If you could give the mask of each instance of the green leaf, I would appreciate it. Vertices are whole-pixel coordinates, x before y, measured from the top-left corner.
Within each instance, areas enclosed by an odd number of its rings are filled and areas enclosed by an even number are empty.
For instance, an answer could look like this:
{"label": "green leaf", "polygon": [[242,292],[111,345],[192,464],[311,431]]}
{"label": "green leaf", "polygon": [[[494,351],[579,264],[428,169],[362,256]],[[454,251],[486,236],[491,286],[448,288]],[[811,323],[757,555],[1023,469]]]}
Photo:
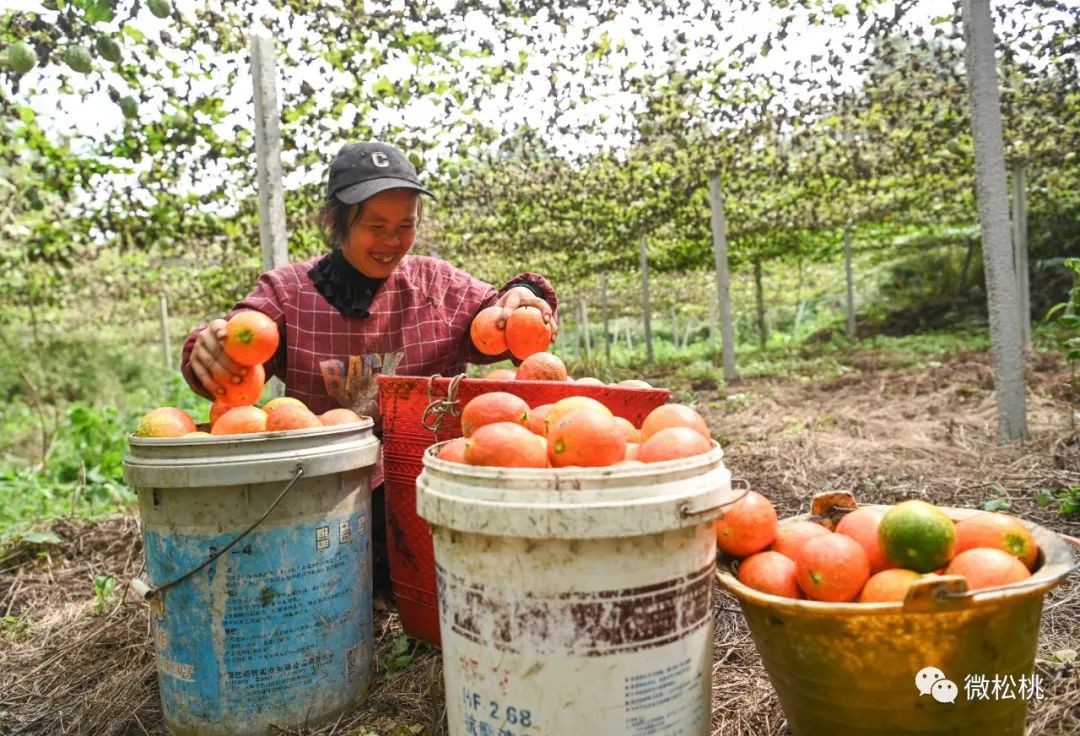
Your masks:
{"label": "green leaf", "polygon": [[849,15],[851,11],[845,4],[839,3],[834,5],[831,12],[834,17],[843,17]]}
{"label": "green leaf", "polygon": [[54,532],[50,531],[33,531],[18,535],[24,541],[33,544],[52,544],[59,545],[64,543],[64,540]]}
{"label": "green leaf", "polygon": [[108,0],[92,0],[84,5],[84,16],[88,23],[107,22],[111,21],[113,18],[112,2]]}
{"label": "green leaf", "polygon": [[981,507],[986,511],[994,512],[1009,509],[1011,505],[1007,498],[996,498],[986,501]]}
{"label": "green leaf", "polygon": [[145,39],[145,35],[141,30],[130,24],[125,24],[122,29],[123,33],[131,38],[138,43],[140,43]]}

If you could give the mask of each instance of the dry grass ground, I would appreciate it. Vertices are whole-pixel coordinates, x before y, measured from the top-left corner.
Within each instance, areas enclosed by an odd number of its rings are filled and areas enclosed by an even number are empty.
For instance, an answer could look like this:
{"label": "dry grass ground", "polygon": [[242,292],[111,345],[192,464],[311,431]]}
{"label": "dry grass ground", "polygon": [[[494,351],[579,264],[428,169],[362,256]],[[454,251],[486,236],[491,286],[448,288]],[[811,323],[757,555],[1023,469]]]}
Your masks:
{"label": "dry grass ground", "polygon": [[[917,370],[892,368],[894,355],[864,352],[847,357],[848,372],[836,379],[799,381],[762,379],[741,382],[721,392],[702,392],[697,398],[717,437],[723,438],[730,468],[772,499],[784,516],[807,511],[810,497],[820,490],[851,489],[861,501],[887,503],[915,497],[945,505],[975,507],[994,497],[1008,502],[1010,511],[1055,530],[1077,536],[1080,518],[1070,518],[1036,502],[1040,493],[1080,485],[1080,435],[1070,427],[1066,368],[1056,356],[1042,354],[1029,360],[1028,411],[1031,440],[1022,444],[998,446],[989,358],[985,353],[965,353],[939,357],[940,364]],[[59,520],[52,527],[65,544],[12,548],[0,563],[0,734],[90,734],[97,736],[163,732],[146,608],[130,595],[97,611],[92,580],[99,574],[126,581],[141,570],[141,545],[135,517],[118,517],[90,526]],[[368,735],[445,734],[440,658],[425,646],[405,653],[408,663],[400,659],[401,630],[391,606],[379,601],[376,614],[377,671],[370,697],[363,708],[309,734]],[[788,733],[785,720],[734,599],[719,591],[716,603],[716,658],[714,668],[713,733],[734,736]],[[1080,646],[1080,574],[1047,597],[1037,662],[1045,697],[1032,702],[1028,718],[1030,734],[1080,734],[1080,673],[1066,661]]]}

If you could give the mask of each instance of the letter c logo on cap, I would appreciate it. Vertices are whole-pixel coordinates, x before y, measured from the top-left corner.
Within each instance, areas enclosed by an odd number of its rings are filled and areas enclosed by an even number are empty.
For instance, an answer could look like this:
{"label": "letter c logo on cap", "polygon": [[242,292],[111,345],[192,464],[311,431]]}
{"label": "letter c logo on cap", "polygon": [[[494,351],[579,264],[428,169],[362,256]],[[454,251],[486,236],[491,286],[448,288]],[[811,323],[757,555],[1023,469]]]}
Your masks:
{"label": "letter c logo on cap", "polygon": [[378,167],[383,168],[389,167],[389,161],[385,153],[381,152],[373,152],[371,155],[373,164]]}

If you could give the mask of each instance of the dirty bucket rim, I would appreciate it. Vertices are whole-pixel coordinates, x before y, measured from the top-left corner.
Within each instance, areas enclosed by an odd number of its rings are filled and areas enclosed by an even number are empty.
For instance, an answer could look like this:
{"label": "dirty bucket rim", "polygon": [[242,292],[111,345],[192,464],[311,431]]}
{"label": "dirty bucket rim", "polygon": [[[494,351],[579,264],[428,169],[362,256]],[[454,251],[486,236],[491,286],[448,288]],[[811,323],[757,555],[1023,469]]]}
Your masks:
{"label": "dirty bucket rim", "polygon": [[[719,585],[738,599],[741,605],[745,600],[790,612],[805,612],[847,614],[873,614],[922,613],[914,611],[904,611],[904,601],[867,603],[814,601],[809,599],[794,599],[757,590],[741,582],[731,569],[731,560],[718,561],[715,577]],[[1063,561],[1046,562],[1046,552],[1040,543],[1040,554],[1044,561],[1041,567],[1028,578],[1017,583],[971,591],[967,601],[968,607],[982,606],[1003,600],[1044,594],[1061,584],[1073,567]],[[1033,532],[1048,538],[1075,563],[1075,557],[1062,534],[1019,517],[1015,517]],[[953,521],[985,512],[979,509],[939,506]],[[809,513],[783,519],[782,524],[811,518]],[[881,504],[860,504],[858,508],[888,509],[892,506]],[[1037,580],[1042,584],[1032,584]]]}

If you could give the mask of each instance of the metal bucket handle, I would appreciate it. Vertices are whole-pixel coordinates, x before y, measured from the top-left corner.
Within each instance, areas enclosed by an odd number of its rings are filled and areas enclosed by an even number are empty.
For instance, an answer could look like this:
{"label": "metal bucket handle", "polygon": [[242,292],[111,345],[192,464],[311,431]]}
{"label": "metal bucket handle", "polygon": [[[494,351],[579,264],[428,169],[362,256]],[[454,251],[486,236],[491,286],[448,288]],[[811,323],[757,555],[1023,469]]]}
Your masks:
{"label": "metal bucket handle", "polygon": [[280,493],[255,522],[197,566],[171,581],[156,587],[137,577],[131,580],[130,586],[141,598],[148,601],[191,577],[214,562],[261,524],[274,510],[284,498],[304,472],[303,463],[297,463],[291,478]]}
{"label": "metal bucket handle", "polygon": [[747,479],[737,478],[733,478],[731,482],[733,488],[741,488],[742,492],[733,499],[728,501],[701,509],[692,510],[689,502],[685,502],[679,506],[680,517],[684,519],[704,517],[720,512],[715,516],[709,518],[719,520],[724,518],[723,508],[738,502],[748,495],[751,490],[751,485]]}
{"label": "metal bucket handle", "polygon": [[441,378],[439,374],[431,375],[428,380],[427,389],[428,404],[423,413],[421,419],[422,426],[430,431],[438,437],[444,415],[448,413],[455,417],[459,417],[461,413],[456,395],[460,381],[466,377],[466,373],[460,373],[451,380],[445,397],[436,399],[433,391],[436,379]]}

